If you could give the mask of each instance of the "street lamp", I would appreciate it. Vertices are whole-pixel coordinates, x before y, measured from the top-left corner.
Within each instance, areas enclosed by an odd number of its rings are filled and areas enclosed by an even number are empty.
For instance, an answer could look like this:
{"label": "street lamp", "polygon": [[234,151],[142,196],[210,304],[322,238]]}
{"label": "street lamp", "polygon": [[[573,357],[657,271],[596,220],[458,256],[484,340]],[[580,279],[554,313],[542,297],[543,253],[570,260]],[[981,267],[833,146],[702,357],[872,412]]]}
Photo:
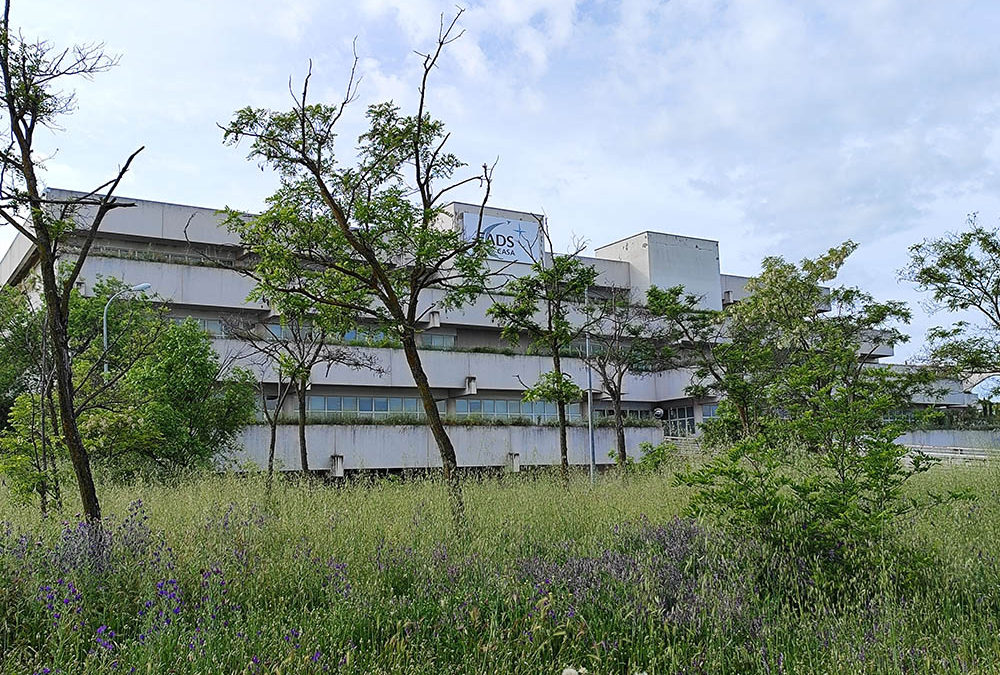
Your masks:
{"label": "street lamp", "polygon": [[130,288],[121,290],[110,297],[105,306],[103,314],[103,361],[104,359],[103,369],[104,375],[107,376],[109,371],[107,359],[108,349],[108,311],[111,304],[116,298],[124,294],[134,292],[141,292],[151,288],[151,283],[141,283]]}
{"label": "street lamp", "polygon": [[[591,486],[595,481],[596,458],[595,445],[595,440],[593,420],[593,373],[591,359],[591,349],[590,332],[588,328],[585,334],[585,357],[587,368],[587,391],[588,413],[589,448],[590,452],[590,464],[589,468]],[[585,304],[589,306],[589,286],[584,289]]]}

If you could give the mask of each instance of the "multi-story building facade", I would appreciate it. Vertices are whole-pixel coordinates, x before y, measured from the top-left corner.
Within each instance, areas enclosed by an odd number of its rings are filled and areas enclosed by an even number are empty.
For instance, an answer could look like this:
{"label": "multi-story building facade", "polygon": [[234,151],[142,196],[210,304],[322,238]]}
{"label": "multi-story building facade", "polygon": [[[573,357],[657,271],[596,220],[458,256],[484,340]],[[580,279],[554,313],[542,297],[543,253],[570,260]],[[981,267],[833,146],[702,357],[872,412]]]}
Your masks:
{"label": "multi-story building facade", "polygon": [[[505,466],[553,464],[558,462],[554,404],[522,402],[522,390],[551,368],[550,358],[504,342],[487,312],[493,301],[486,295],[458,310],[434,309],[434,293],[429,294],[426,330],[421,335],[423,363],[440,409],[454,424],[448,428],[462,466]],[[136,207],[110,212],[84,266],[81,289],[85,294],[99,278],[115,277],[130,285],[148,283],[176,319],[191,317],[213,336],[216,350],[251,365],[245,345],[227,335],[226,326],[234,316],[255,321],[265,330],[281,331],[279,320],[265,303],[248,300],[254,282],[237,271],[246,258],[237,238],[222,225],[223,216],[213,209],[131,199]],[[374,332],[361,328],[340,338],[375,356],[380,371],[353,370],[339,365],[319,364],[313,369],[307,399],[310,466],[319,470],[419,468],[440,465],[434,441],[420,421],[420,401],[404,355]],[[661,287],[681,285],[702,298],[704,307],[717,309],[744,296],[745,277],[720,274],[718,241],[654,232],[642,232],[596,248],[594,257],[584,259],[599,272],[595,291],[628,288],[639,299],[652,284]],[[690,372],[677,370],[626,378],[624,400],[625,413],[635,422],[626,435],[629,453],[635,455],[641,442],[658,442],[665,435],[695,434],[699,422],[715,413],[716,401],[689,398]],[[528,270],[527,254],[538,240],[539,216],[526,212],[486,208],[483,231],[496,238],[497,268],[512,276]],[[585,464],[591,455],[586,419],[606,416],[611,409],[594,375],[592,410],[585,399],[569,407],[571,462]],[[19,235],[0,262],[0,284],[19,284],[29,278],[35,263],[31,243]],[[288,469],[298,469],[297,437],[291,425],[279,430],[278,460]],[[245,459],[261,462],[266,456],[267,430],[253,427],[244,432]],[[444,226],[465,227],[479,207],[457,203],[447,206]],[[607,463],[615,440],[611,429],[597,425],[594,436],[598,463]],[[565,371],[583,388],[588,383],[585,361],[570,354],[563,362]],[[274,368],[256,363],[254,367],[266,393],[277,387]],[[944,404],[967,405],[972,399],[956,390]],[[871,351],[874,359],[892,356],[891,348],[879,347]],[[290,418],[298,403],[288,399],[285,410]]]}

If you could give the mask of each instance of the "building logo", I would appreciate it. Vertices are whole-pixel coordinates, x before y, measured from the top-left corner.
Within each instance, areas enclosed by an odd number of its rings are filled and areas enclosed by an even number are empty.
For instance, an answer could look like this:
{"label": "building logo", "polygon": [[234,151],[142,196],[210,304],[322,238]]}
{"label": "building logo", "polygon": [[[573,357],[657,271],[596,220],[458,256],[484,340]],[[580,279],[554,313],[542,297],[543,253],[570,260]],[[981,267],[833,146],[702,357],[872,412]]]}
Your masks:
{"label": "building logo", "polygon": [[[501,217],[482,215],[482,228],[479,235],[481,239],[491,242],[494,247],[490,257],[501,260],[530,263],[541,258],[542,246],[538,222],[534,223]],[[463,213],[463,230],[465,238],[470,241],[475,236],[479,220],[479,213]]]}

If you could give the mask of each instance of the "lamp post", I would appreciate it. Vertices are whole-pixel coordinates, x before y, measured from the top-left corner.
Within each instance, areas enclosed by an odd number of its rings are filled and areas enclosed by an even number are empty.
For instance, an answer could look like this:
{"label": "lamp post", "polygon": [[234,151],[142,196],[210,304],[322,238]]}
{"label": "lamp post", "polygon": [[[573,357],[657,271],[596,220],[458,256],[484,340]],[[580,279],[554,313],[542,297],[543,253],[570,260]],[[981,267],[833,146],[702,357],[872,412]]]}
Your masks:
{"label": "lamp post", "polygon": [[[596,457],[595,446],[595,441],[593,421],[593,383],[591,362],[590,359],[591,355],[590,332],[588,329],[585,334],[585,349],[587,372],[588,427],[589,437],[590,463],[590,481],[593,486],[595,480]],[[585,304],[589,304],[589,287],[587,287],[584,294],[585,298]]]}
{"label": "lamp post", "polygon": [[103,314],[103,353],[102,358],[104,362],[103,367],[103,372],[106,377],[109,372],[107,358],[109,342],[108,337],[108,311],[111,304],[116,298],[124,294],[134,292],[141,292],[147,290],[152,287],[150,283],[141,283],[130,288],[121,290],[110,297],[105,306]]}

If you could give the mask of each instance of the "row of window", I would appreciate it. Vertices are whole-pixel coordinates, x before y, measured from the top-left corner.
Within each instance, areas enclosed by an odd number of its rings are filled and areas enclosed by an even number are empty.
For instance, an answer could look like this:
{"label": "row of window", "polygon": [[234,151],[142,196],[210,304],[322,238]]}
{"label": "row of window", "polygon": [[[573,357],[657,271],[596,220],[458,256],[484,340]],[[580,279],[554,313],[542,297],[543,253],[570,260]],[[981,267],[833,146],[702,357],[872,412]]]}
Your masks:
{"label": "row of window", "polygon": [[[424,416],[423,404],[418,397],[339,396],[309,395],[307,399],[307,408],[310,414],[332,416],[366,417],[373,418],[398,414]],[[556,420],[558,416],[556,404],[552,402],[528,402],[508,399],[460,398],[455,400],[455,414],[457,418],[478,417],[493,419],[529,418],[539,422]],[[669,436],[692,436],[696,430],[694,406],[681,406],[666,409],[663,421],[665,434]],[[577,403],[567,404],[567,418],[571,421],[581,420],[582,416],[581,404]],[[651,410],[627,409],[622,412],[627,417],[637,419],[651,419]],[[716,416],[718,404],[703,404],[703,419],[709,419]],[[594,411],[595,415],[609,417],[614,414],[612,410],[599,409]],[[438,401],[437,406],[442,415],[447,414],[447,405],[445,401]]]}
{"label": "row of window", "polygon": [[420,342],[423,347],[435,349],[453,349],[457,340],[455,335],[425,333],[420,336]]}
{"label": "row of window", "polygon": [[[353,344],[367,344],[371,345],[383,343],[388,338],[382,330],[361,328],[362,329],[351,329],[338,337],[337,341]],[[421,346],[429,348],[446,349],[454,348],[456,340],[456,335],[438,334],[421,334],[420,339]],[[264,325],[271,335],[282,340],[295,340],[294,327],[274,321]],[[306,325],[301,327],[300,332],[301,336],[308,340],[312,337],[310,326]],[[210,334],[216,335],[218,334],[209,329]],[[212,320],[199,320],[203,322]]]}
{"label": "row of window", "polygon": [[[422,403],[419,398],[413,397],[332,396],[307,396],[307,408],[310,414],[315,414],[333,416],[345,416],[376,417],[401,414],[421,416],[425,415]],[[443,415],[446,411],[446,404],[443,400],[436,404]]]}
{"label": "row of window", "polygon": [[[377,344],[385,341],[386,337],[383,331],[371,329],[351,329],[340,336],[336,340],[349,343]],[[275,321],[270,322],[263,325],[272,336],[281,340],[296,340],[295,327]],[[307,340],[312,338],[311,326],[307,324],[300,327],[297,333]]]}
{"label": "row of window", "polygon": [[[387,338],[383,331],[374,329],[352,329],[340,336],[337,341],[353,344],[366,344],[373,345],[385,342]],[[195,322],[204,331],[217,338],[228,337],[222,319],[174,316],[170,320],[179,324],[189,319]],[[430,349],[454,349],[456,344],[456,335],[448,334],[424,333],[419,336],[420,346]],[[275,321],[264,324],[264,328],[274,337],[283,340],[292,340],[296,337],[291,326]],[[564,355],[583,356],[583,347],[575,343],[564,350]],[[311,339],[311,328],[307,325],[301,328],[301,336],[306,339]]]}
{"label": "row of window", "polygon": [[[634,419],[652,419],[652,411],[647,409],[623,409],[622,411],[623,417]],[[596,417],[614,417],[614,410],[610,409],[596,409],[594,412]]]}
{"label": "row of window", "polygon": [[226,336],[226,332],[223,323],[221,319],[210,319],[194,317],[175,317],[170,317],[171,321],[176,324],[182,324],[189,320],[193,321],[198,325],[200,329],[210,334],[211,336],[221,338]]}
{"label": "row of window", "polygon": [[[499,399],[472,399],[462,398],[455,401],[455,415],[460,418],[474,416],[495,419],[528,418],[538,421],[554,420],[558,418],[558,412],[555,402],[524,402],[519,400]],[[578,420],[582,417],[580,403],[567,404],[567,419],[572,420]]]}
{"label": "row of window", "polygon": [[[332,396],[307,396],[307,408],[309,413],[329,416],[374,417],[401,414],[422,416],[424,412],[420,399],[415,397]],[[523,402],[518,400],[496,399],[470,399],[462,398],[455,401],[455,415],[460,418],[473,416],[495,419],[526,418],[542,421],[558,419],[556,404],[549,402]],[[579,403],[567,404],[567,417],[571,420],[579,420],[582,415]],[[437,406],[442,415],[447,413],[446,401],[438,401]]]}

